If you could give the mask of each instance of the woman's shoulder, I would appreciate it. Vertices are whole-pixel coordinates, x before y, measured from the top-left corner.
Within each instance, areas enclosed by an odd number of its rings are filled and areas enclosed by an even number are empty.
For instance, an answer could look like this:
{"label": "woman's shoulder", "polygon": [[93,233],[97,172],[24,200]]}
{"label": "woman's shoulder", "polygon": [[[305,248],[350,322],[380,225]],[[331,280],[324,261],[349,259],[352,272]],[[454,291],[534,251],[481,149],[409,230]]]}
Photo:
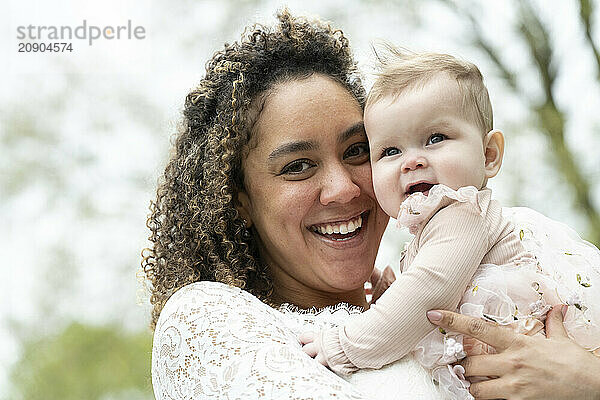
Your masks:
{"label": "woman's shoulder", "polygon": [[210,281],[198,281],[186,285],[178,289],[169,299],[166,303],[164,308],[189,304],[196,304],[204,302],[208,299],[214,297],[221,297],[226,296],[232,298],[255,298],[251,294],[239,288],[218,282]]}
{"label": "woman's shoulder", "polygon": [[211,297],[216,296],[225,296],[247,298],[255,298],[251,294],[239,288],[218,282],[210,281],[199,281],[188,284],[182,287],[175,292],[166,303],[165,307],[169,304],[177,303],[196,302],[203,299],[207,296]]}
{"label": "woman's shoulder", "polygon": [[268,313],[273,311],[273,309],[248,292],[239,288],[218,282],[208,281],[198,281],[182,287],[175,292],[169,299],[164,306],[157,323],[157,332],[161,325],[168,321],[183,321],[200,317],[225,313],[234,310],[244,310],[249,313]]}
{"label": "woman's shoulder", "polygon": [[190,320],[196,321],[203,320],[205,324],[209,324],[214,328],[228,328],[228,325],[218,325],[223,318],[228,318],[228,321],[239,320],[239,316],[245,316],[249,319],[275,324],[286,331],[298,334],[308,327],[321,328],[340,324],[349,316],[364,311],[361,307],[353,306],[343,303],[322,308],[301,309],[294,305],[285,302],[279,308],[274,308],[263,302],[250,293],[242,289],[217,282],[209,281],[199,281],[184,286],[175,292],[166,303],[162,310],[157,323],[156,331],[163,331],[169,326],[177,325],[183,327]]}

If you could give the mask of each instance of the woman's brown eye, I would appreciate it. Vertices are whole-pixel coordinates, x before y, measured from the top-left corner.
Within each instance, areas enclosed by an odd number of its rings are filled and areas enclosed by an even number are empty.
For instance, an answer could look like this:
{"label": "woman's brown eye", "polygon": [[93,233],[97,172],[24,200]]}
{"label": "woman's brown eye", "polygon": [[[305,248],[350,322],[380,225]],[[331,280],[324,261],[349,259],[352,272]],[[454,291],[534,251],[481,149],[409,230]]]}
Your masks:
{"label": "woman's brown eye", "polygon": [[314,165],[307,160],[297,160],[285,166],[282,171],[281,174],[300,174],[311,168]]}
{"label": "woman's brown eye", "polygon": [[343,158],[355,157],[367,154],[368,156],[369,152],[369,148],[368,143],[356,143],[348,148],[345,153]]}

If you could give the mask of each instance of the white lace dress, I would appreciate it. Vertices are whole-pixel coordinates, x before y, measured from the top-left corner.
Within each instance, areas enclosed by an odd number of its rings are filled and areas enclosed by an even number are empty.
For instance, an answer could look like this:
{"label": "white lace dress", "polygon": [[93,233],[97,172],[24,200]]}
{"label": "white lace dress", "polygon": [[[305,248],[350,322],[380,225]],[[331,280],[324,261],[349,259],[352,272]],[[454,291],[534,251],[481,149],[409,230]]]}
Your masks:
{"label": "white lace dress", "polygon": [[169,300],[162,311],[155,330],[152,355],[152,377],[154,393],[158,400],[169,399],[354,399],[434,400],[442,398],[427,372],[410,356],[379,370],[362,370],[344,379],[325,368],[303,352],[297,338],[304,330],[316,330],[337,325],[351,314],[361,312],[358,308],[341,305],[308,312],[296,310],[293,306],[283,306],[278,310],[269,307],[247,292],[215,282],[198,282],[186,286],[175,293]]}

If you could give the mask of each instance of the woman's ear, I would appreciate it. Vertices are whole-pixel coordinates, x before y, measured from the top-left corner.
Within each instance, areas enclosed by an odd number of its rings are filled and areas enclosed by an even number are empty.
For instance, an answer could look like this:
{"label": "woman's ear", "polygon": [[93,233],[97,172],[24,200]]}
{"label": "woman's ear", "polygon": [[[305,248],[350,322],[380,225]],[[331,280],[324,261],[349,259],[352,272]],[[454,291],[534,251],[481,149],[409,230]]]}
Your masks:
{"label": "woman's ear", "polygon": [[245,227],[249,229],[252,225],[251,212],[251,203],[249,197],[245,191],[240,191],[237,195],[237,200],[235,206],[236,209],[242,218],[245,222]]}
{"label": "woman's ear", "polygon": [[484,141],[485,169],[486,178],[493,178],[499,171],[502,163],[504,150],[504,138],[502,132],[498,130],[492,130],[485,136]]}

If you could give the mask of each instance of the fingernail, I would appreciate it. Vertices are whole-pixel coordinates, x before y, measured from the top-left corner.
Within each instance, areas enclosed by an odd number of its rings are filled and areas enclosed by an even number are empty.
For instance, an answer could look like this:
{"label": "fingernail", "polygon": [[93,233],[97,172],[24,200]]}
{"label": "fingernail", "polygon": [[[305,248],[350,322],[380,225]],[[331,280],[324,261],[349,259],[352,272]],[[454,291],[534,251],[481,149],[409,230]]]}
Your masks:
{"label": "fingernail", "polygon": [[432,322],[437,322],[441,321],[442,317],[442,313],[441,313],[438,311],[427,311],[427,318]]}
{"label": "fingernail", "polygon": [[568,305],[562,305],[561,307],[561,311],[563,318],[563,320],[566,316],[566,314],[568,310]]}

